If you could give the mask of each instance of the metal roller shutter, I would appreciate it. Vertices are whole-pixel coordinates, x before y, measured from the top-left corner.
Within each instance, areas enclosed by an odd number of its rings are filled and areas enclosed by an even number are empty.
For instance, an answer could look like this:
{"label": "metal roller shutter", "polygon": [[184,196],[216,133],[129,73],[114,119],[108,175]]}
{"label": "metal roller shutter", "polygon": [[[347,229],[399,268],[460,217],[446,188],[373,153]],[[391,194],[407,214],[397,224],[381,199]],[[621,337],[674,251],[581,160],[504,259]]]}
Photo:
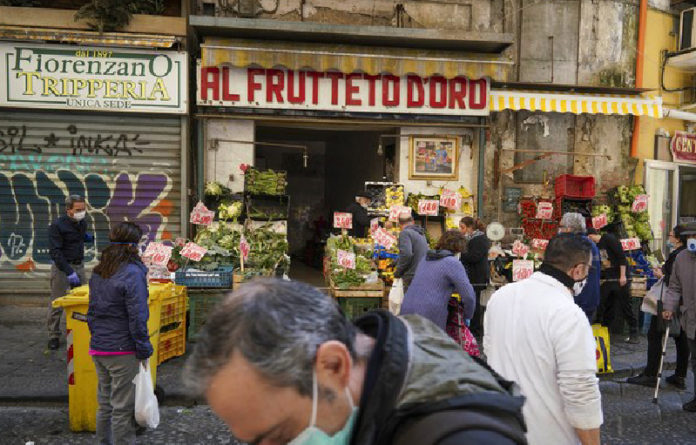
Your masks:
{"label": "metal roller shutter", "polygon": [[0,293],[44,292],[48,290],[50,259],[47,230],[50,222],[66,212],[64,202],[69,193],[86,196],[88,229],[96,235],[95,245],[86,245],[85,260],[90,269],[97,263],[98,253],[109,243],[108,234],[111,225],[124,221],[133,221],[143,228],[145,241],[173,239],[181,234],[181,150],[182,138],[181,119],[149,116],[119,116],[99,114],[4,112],[0,113]]}

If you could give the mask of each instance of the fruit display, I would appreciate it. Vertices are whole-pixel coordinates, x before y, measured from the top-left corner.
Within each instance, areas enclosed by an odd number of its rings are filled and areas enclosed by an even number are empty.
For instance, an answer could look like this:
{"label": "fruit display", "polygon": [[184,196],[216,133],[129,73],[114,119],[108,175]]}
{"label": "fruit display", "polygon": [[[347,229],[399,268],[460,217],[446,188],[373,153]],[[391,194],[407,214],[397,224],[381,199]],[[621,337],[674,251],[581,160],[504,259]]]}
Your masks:
{"label": "fruit display", "polygon": [[405,196],[404,189],[403,185],[395,185],[385,189],[385,205],[387,209],[392,207],[396,205],[403,206],[405,201]]}

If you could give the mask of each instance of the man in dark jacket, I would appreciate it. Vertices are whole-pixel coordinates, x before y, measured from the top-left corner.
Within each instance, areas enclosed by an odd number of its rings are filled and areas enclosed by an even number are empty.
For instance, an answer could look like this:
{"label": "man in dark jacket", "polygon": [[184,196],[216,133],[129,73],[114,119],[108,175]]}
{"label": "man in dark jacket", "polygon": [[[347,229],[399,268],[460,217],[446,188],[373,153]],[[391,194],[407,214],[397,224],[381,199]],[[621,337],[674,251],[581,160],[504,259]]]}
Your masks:
{"label": "man in dark jacket", "polygon": [[401,230],[398,241],[399,256],[394,275],[395,278],[401,278],[403,281],[403,289],[405,294],[415,274],[418,265],[425,256],[429,249],[428,243],[425,237],[425,231],[421,226],[415,225],[413,217],[410,211],[399,214],[399,223]]}
{"label": "man in dark jacket", "polygon": [[206,396],[211,407],[241,442],[262,444],[323,443],[330,437],[333,444],[346,445],[457,445],[470,443],[503,445],[525,443],[524,424],[520,414],[523,400],[512,393],[516,386],[500,380],[488,368],[471,358],[438,327],[419,316],[395,317],[384,311],[368,313],[353,324],[342,315],[331,298],[306,284],[276,280],[258,280],[243,286],[228,297],[208,319],[186,368],[183,380],[195,394]]}
{"label": "man in dark jacket", "polygon": [[84,197],[73,195],[66,198],[66,214],[60,217],[49,226],[49,239],[50,255],[52,260],[50,280],[51,294],[47,323],[49,338],[48,347],[51,351],[59,348],[61,332],[60,325],[62,313],[62,308],[53,308],[52,303],[54,299],[64,296],[70,288],[78,286],[86,281],[83,261],[84,257],[84,241],[90,242],[94,240],[93,236],[87,233],[85,220],[86,208]]}
{"label": "man in dark jacket", "polygon": [[371,201],[371,197],[364,192],[358,192],[355,196],[355,202],[351,203],[345,211],[352,214],[352,228],[349,232],[350,236],[361,238],[366,236],[366,232],[370,225],[370,219],[367,210],[367,208]]}
{"label": "man in dark jacket", "polygon": [[490,268],[488,260],[488,256],[491,245],[490,241],[484,233],[485,227],[480,221],[471,217],[465,217],[460,220],[460,230],[464,233],[468,240],[466,248],[461,255],[461,261],[464,266],[470,281],[474,289],[476,297],[476,308],[470,326],[471,332],[478,336],[483,335],[482,329],[483,325],[483,310],[480,303],[482,291],[487,288],[490,277]]}

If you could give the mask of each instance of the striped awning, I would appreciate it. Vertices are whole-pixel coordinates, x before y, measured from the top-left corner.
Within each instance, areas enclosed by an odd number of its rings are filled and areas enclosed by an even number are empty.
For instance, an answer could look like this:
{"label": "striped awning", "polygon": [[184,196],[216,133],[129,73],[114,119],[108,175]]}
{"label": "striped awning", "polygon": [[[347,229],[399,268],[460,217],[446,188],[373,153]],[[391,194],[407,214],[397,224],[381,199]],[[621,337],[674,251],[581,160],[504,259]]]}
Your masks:
{"label": "striped awning", "polygon": [[491,90],[490,99],[490,112],[502,111],[508,109],[517,111],[522,110],[580,114],[584,113],[591,114],[622,115],[647,116],[655,118],[662,118],[662,102],[660,97],[625,96],[605,95],[573,94],[546,92],[535,92],[500,90]]}
{"label": "striped awning", "polygon": [[282,67],[293,70],[310,69],[318,71],[337,70],[345,73],[360,72],[374,75],[387,73],[397,75],[415,74],[424,77],[440,75],[450,78],[462,75],[474,79],[486,77],[505,82],[513,66],[513,62],[499,56],[451,51],[441,51],[403,48],[371,47],[350,45],[271,41],[255,41],[236,39],[216,38],[207,38],[201,46],[201,66],[231,65],[238,67],[258,66],[264,68]]}

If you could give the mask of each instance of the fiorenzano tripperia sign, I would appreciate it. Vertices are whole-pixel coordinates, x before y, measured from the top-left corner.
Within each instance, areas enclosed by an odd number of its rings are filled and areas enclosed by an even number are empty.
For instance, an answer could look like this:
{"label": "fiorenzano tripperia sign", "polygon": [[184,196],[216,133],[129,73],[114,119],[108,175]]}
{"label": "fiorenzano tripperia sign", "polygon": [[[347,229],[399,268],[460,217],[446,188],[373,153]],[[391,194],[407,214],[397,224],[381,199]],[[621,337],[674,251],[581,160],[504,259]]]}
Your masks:
{"label": "fiorenzano tripperia sign", "polygon": [[395,113],[485,116],[489,114],[490,82],[486,79],[469,79],[461,75],[451,79],[436,75],[424,78],[416,75],[397,76],[388,74],[372,75],[358,72],[348,73],[329,71],[270,69],[255,67],[242,68],[231,66],[202,66],[199,59],[197,82],[197,105],[301,110],[315,110],[355,112]]}
{"label": "fiorenzano tripperia sign", "polygon": [[1,43],[0,48],[0,106],[27,108],[37,108],[186,114],[187,110],[187,53],[169,51],[128,50],[117,48],[95,47],[78,47],[54,45],[38,45],[27,43]]}

